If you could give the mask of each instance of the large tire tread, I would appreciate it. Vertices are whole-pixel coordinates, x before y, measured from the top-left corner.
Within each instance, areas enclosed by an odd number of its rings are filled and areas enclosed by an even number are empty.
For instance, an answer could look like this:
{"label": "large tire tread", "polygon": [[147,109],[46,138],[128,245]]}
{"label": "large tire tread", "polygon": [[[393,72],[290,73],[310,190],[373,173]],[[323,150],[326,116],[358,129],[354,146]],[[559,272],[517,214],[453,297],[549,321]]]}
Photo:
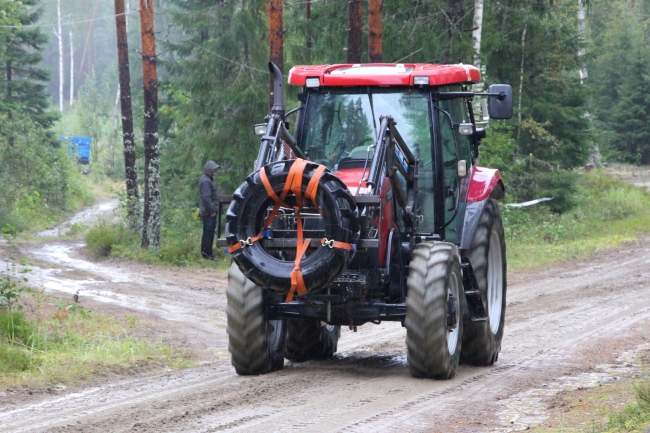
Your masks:
{"label": "large tire tread", "polygon": [[337,345],[340,334],[340,326],[329,327],[327,326],[318,326],[317,322],[312,320],[291,319],[287,321],[287,336],[285,353],[285,357],[289,360],[295,362],[303,362],[311,360],[322,360],[331,358],[337,350]]}
{"label": "large tire tread", "polygon": [[454,376],[458,363],[462,333],[462,320],[458,323],[460,335],[457,348],[453,354],[449,353],[447,344],[446,305],[448,280],[450,273],[455,272],[458,284],[460,313],[462,318],[464,296],[462,288],[462,281],[456,247],[450,244],[425,242],[417,245],[413,252],[407,284],[408,292],[406,302],[406,320],[407,336],[406,341],[409,370],[413,376],[440,379],[448,379]]}
{"label": "large tire tread", "polygon": [[504,328],[506,305],[506,290],[507,286],[506,275],[506,255],[503,223],[497,201],[489,198],[480,216],[478,225],[474,233],[469,249],[461,252],[464,257],[468,259],[472,266],[485,308],[486,313],[489,314],[488,295],[488,256],[492,234],[495,230],[500,243],[502,258],[502,271],[503,285],[501,314],[499,328],[496,333],[491,330],[489,320],[482,322],[472,322],[466,316],[463,338],[463,350],[461,354],[461,362],[472,365],[481,366],[491,366],[496,362],[500,351]]}
{"label": "large tire tread", "polygon": [[[229,349],[231,353],[231,361],[237,373],[241,375],[254,375],[263,374],[282,369],[284,364],[284,335],[280,337],[279,341],[273,339],[274,333],[269,331],[274,325],[283,328],[283,324],[280,320],[271,322],[265,319],[264,314],[265,300],[263,290],[247,279],[234,262],[228,273],[227,300],[227,331],[229,338]],[[283,334],[284,329],[278,331]]]}

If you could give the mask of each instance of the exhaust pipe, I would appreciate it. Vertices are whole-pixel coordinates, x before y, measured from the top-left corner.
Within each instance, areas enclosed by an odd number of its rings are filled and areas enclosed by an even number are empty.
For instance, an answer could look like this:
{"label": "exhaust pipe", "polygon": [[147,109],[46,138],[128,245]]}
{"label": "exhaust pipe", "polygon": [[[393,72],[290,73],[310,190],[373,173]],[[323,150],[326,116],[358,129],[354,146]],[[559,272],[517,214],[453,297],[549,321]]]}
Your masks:
{"label": "exhaust pipe", "polygon": [[283,95],[283,78],[282,73],[278,67],[273,63],[269,62],[268,66],[273,79],[273,105],[271,109],[271,114],[278,114],[284,122],[285,114],[285,109]]}

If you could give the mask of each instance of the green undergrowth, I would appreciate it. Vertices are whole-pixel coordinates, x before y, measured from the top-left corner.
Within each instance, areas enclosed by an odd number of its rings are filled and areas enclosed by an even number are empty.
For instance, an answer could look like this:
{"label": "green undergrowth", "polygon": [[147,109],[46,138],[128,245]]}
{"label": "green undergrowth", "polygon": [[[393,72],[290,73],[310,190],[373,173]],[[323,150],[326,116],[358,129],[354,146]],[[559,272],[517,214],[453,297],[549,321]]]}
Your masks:
{"label": "green undergrowth", "polygon": [[177,224],[163,224],[161,236],[161,247],[157,249],[140,249],[140,238],[137,232],[132,231],[124,223],[112,224],[100,222],[89,229],[86,235],[86,242],[89,250],[96,258],[109,257],[116,257],[156,265],[168,265],[186,267],[193,267],[226,269],[229,261],[222,251],[214,247],[216,261],[209,261],[202,258],[200,252],[200,247],[202,232],[201,222],[188,215],[188,220]]}
{"label": "green undergrowth", "polygon": [[132,336],[139,324],[134,318],[120,319],[89,311],[75,304],[55,303],[43,292],[31,291],[22,293],[19,308],[0,308],[0,389],[14,388],[20,386],[47,386],[59,384],[75,384],[109,372],[127,372],[132,369],[145,369],[178,368],[191,365],[191,360],[187,355],[159,342],[153,342]]}
{"label": "green undergrowth", "polygon": [[506,237],[508,265],[510,270],[518,270],[532,268],[555,262],[583,257],[600,250],[616,247],[644,235],[650,234],[650,194],[642,188],[630,185],[620,180],[612,178],[600,170],[579,175],[575,191],[572,197],[573,207],[562,214],[552,212],[543,204],[521,209],[517,208],[502,208]]}

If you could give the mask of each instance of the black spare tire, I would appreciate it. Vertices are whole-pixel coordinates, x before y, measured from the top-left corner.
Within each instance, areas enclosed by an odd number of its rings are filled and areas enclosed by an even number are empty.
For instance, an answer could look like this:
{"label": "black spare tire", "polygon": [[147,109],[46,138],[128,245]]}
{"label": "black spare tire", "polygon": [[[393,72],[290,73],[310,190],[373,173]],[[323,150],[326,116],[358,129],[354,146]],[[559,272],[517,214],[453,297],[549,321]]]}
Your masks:
{"label": "black spare tire", "polygon": [[[316,203],[305,203],[306,206],[317,205],[320,211],[324,233],[324,238],[350,244],[354,243],[358,234],[358,222],[356,205],[346,185],[329,170],[325,170],[320,178],[316,194]],[[233,199],[227,212],[226,237],[230,247],[237,244],[242,240],[255,237],[261,232],[269,210],[276,204],[266,190],[258,171],[248,176],[233,195]],[[260,240],[231,252],[232,257],[244,274],[257,285],[281,293],[287,293],[291,286],[291,274],[295,266],[294,259],[296,254],[280,254],[269,251],[264,247],[264,240]],[[345,270],[354,252],[339,248],[330,248],[326,246],[318,246],[307,251],[299,265],[307,291],[313,291],[326,287]],[[268,182],[276,195],[280,197],[295,160],[286,160],[269,164],[261,169],[265,171]],[[308,162],[302,173],[301,189],[303,197],[312,176],[320,165]],[[290,195],[285,198],[285,203],[292,206],[296,204],[295,196]]]}

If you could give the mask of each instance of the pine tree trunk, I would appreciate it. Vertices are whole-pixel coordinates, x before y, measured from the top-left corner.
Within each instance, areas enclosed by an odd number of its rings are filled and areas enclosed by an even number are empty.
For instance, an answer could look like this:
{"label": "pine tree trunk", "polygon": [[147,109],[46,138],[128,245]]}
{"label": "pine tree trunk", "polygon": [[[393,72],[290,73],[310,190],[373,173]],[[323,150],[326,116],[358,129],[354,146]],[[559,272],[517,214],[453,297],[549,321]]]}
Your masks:
{"label": "pine tree trunk", "polygon": [[307,54],[306,58],[307,60],[306,64],[311,64],[312,52],[311,54],[312,49],[311,26],[311,0],[306,0],[306,12],[307,30],[306,28],[307,33],[306,48]]}
{"label": "pine tree trunk", "polygon": [[[284,61],[283,63],[283,5],[282,0],[269,0],[268,7],[269,31],[270,62],[274,63],[283,72]],[[269,79],[269,90],[270,94],[269,103],[269,108],[273,107],[273,78],[270,74]]]}
{"label": "pine tree trunk", "polygon": [[370,63],[381,63],[383,60],[383,52],[382,41],[383,31],[382,24],[383,0],[369,0],[368,5],[368,26],[369,30],[368,35],[368,59]]}
{"label": "pine tree trunk", "polygon": [[131,230],[139,230],[140,224],[140,212],[136,165],[136,151],[134,139],[130,81],[127,32],[126,28],[127,22],[124,7],[124,0],[115,0],[117,43],[120,86],[118,92],[120,100],[122,127],[122,136],[124,151],[125,173],[127,200],[127,222]]}
{"label": "pine tree trunk", "polygon": [[61,9],[61,5],[60,0],[57,0],[58,31],[55,33],[58,39],[59,59],[59,106],[60,112],[63,112],[64,100],[64,68],[62,28]]}
{"label": "pine tree trunk", "polygon": [[349,0],[348,5],[348,22],[347,49],[346,62],[348,63],[357,64],[361,62],[361,51],[362,29],[362,5],[361,0]]}
{"label": "pine tree trunk", "polygon": [[144,111],[145,183],[143,218],[143,227],[141,243],[142,248],[160,248],[161,219],[160,172],[157,108],[157,79],[155,41],[153,12],[154,5],[152,0],[140,0],[140,18],[142,45],[142,58],[144,89]]}
{"label": "pine tree trunk", "polygon": [[74,91],[74,59],[73,42],[72,31],[69,32],[70,50],[70,95],[69,99],[70,107],[71,109],[73,105]]}

